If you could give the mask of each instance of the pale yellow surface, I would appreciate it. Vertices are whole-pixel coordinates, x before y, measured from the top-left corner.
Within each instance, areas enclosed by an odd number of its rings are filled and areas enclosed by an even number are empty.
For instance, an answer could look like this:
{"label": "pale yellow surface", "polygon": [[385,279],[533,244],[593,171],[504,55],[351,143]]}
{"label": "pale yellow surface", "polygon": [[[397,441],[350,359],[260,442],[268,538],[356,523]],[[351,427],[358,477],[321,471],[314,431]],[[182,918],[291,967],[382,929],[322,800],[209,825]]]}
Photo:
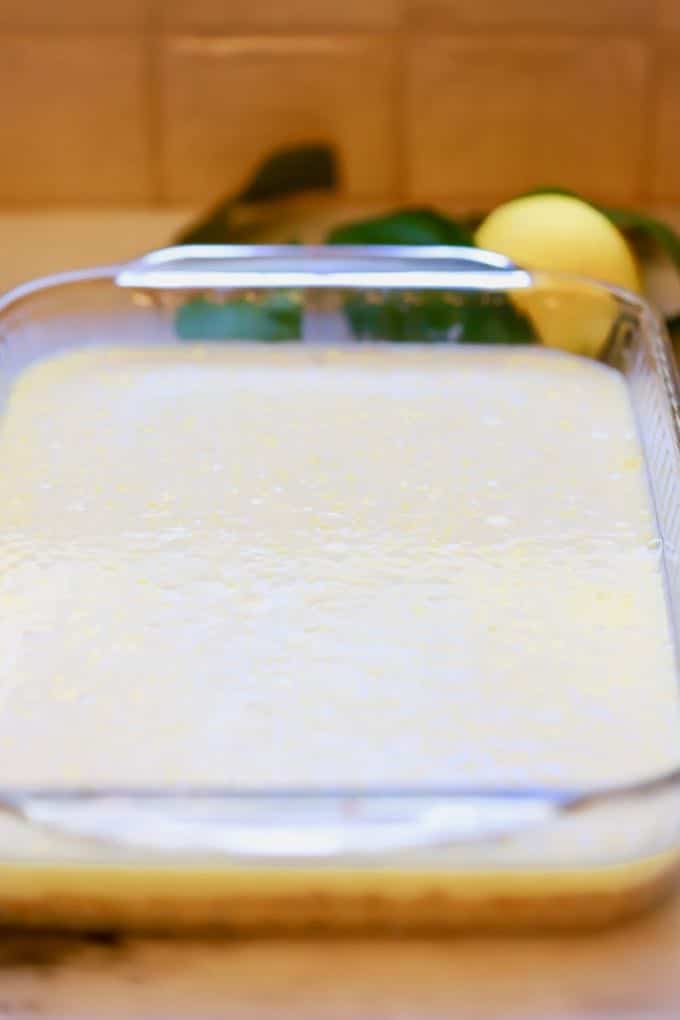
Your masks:
{"label": "pale yellow surface", "polygon": [[226,783],[232,785],[358,783],[598,783],[630,780],[676,765],[679,724],[675,669],[662,588],[659,550],[625,386],[613,371],[576,358],[547,351],[250,348],[202,346],[179,349],[84,351],[30,369],[15,387],[0,434],[0,739],[3,783]]}

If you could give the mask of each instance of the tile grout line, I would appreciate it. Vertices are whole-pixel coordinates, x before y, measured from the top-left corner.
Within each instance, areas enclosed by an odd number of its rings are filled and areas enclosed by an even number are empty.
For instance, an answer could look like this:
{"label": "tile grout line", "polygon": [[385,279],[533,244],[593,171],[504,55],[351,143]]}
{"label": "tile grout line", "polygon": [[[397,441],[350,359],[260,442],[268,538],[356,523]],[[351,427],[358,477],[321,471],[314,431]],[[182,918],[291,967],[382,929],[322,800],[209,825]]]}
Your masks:
{"label": "tile grout line", "polygon": [[[64,26],[20,26],[0,23],[0,36],[13,37],[35,37],[53,39],[67,37],[128,37],[144,34],[153,34],[158,37],[193,38],[203,40],[227,38],[294,41],[298,36],[306,39],[325,38],[396,38],[404,35],[416,39],[458,39],[462,42],[473,41],[543,42],[549,40],[598,40],[613,41],[658,36],[663,30],[618,23],[614,25],[582,26],[552,26],[533,24],[519,25],[465,26],[446,23],[439,24],[351,27],[340,25],[323,26],[304,24],[293,27],[268,28],[246,25],[216,26],[212,28],[184,26],[172,27],[158,23],[155,18],[147,18],[140,26],[135,24],[105,27],[83,23]],[[680,28],[663,31],[664,37],[680,41]]]}
{"label": "tile grout line", "polygon": [[407,42],[402,31],[395,36],[393,78],[391,90],[391,128],[393,133],[392,150],[392,158],[394,162],[394,190],[399,201],[406,201],[408,192],[408,182],[410,174],[407,142],[408,132],[408,113],[407,109],[408,93],[408,73]]}
{"label": "tile grout line", "polygon": [[164,185],[163,156],[162,90],[160,62],[161,58],[162,36],[157,22],[155,0],[148,0],[144,31],[145,67],[146,71],[145,92],[148,170],[152,205],[160,208],[163,204]]}
{"label": "tile grout line", "polygon": [[653,9],[653,23],[646,42],[646,51],[647,63],[642,106],[642,123],[640,137],[640,160],[638,172],[638,199],[644,205],[649,205],[655,198],[655,181],[657,161],[657,133],[659,106],[661,91],[661,77],[660,62],[662,55],[660,42],[662,34],[661,17],[661,0],[654,0]]}
{"label": "tile grout line", "polygon": [[659,48],[656,42],[650,42],[647,48],[647,75],[644,87],[642,109],[642,121],[640,143],[640,159],[638,171],[638,194],[640,202],[649,203],[654,195],[657,158],[657,130],[661,81],[659,58]]}

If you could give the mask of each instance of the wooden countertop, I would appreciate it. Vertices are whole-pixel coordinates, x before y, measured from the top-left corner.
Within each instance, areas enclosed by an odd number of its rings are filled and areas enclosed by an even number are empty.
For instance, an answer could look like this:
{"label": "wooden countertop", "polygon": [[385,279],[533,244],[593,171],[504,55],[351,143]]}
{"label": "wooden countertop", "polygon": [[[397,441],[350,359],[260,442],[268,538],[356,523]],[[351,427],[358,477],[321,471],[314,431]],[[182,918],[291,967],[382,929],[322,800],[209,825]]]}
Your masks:
{"label": "wooden countertop", "polygon": [[437,940],[390,941],[377,939],[222,941],[123,940],[111,942],[25,935],[0,938],[0,1016],[14,1018],[164,1018],[233,1018],[237,1020],[472,1020],[674,1020],[680,1016],[680,897],[671,904],[626,927],[588,935],[534,938],[457,937]]}
{"label": "wooden countertop", "polygon": [[[465,937],[431,940],[340,939],[336,940],[100,940],[25,935],[0,935],[0,1018],[102,1018],[232,1018],[238,1020],[444,1020],[677,1020],[680,1016],[680,899],[678,895],[669,905],[625,927],[588,935],[507,938]],[[122,259],[164,243],[187,217],[186,211],[112,211],[0,214],[0,288],[55,270]],[[680,215],[674,210],[668,218],[680,225]]]}

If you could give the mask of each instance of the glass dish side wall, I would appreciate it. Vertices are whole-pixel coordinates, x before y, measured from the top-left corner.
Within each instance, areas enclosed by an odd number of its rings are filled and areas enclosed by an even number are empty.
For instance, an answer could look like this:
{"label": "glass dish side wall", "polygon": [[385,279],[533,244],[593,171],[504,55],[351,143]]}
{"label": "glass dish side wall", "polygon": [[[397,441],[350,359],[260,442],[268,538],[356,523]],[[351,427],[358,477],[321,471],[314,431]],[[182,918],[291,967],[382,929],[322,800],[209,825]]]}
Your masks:
{"label": "glass dish side wall", "polygon": [[[147,866],[160,860],[192,871],[205,858],[228,867],[327,868],[330,864],[376,872],[392,867],[404,872],[513,871],[529,868],[553,871],[611,867],[665,853],[676,845],[680,828],[680,781],[673,775],[622,791],[491,790],[473,791],[440,790],[357,792],[332,790],[313,796],[293,791],[288,795],[242,795],[226,790],[176,792],[66,791],[56,796],[33,791],[5,790],[1,850],[4,860],[116,866]],[[573,334],[575,307],[601,310],[600,325],[606,324],[604,358],[627,377],[639,422],[665,554],[671,612],[677,629],[680,588],[678,553],[680,454],[677,381],[667,345],[654,316],[632,298],[588,283],[544,277],[522,283],[523,313],[534,318],[526,342],[543,330],[554,345],[567,315]],[[0,376],[4,395],[16,374],[31,361],[78,345],[179,343],[175,316],[191,299],[204,298],[216,305],[235,300],[256,303],[273,288],[256,279],[232,292],[225,279],[221,285],[156,286],[148,277],[135,286],[117,287],[115,266],[85,278],[75,277],[27,292],[0,304]],[[368,279],[362,289],[354,278],[352,285],[297,289],[302,312],[300,339],[327,342],[353,342],[344,330],[348,295],[379,311],[397,298],[403,307],[422,306],[424,290],[378,286]],[[518,291],[472,287],[433,291],[452,308],[464,306],[472,291],[477,307],[498,308],[498,294],[510,302]],[[585,326],[582,346],[592,343],[592,335]]]}

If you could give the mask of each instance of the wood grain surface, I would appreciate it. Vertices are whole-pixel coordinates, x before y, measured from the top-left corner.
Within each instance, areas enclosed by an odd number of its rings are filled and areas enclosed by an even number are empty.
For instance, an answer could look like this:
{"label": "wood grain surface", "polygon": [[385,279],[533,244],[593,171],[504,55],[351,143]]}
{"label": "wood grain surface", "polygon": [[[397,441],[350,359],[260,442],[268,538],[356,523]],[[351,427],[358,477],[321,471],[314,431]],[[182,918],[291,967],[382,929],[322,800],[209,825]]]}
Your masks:
{"label": "wood grain surface", "polygon": [[85,939],[29,935],[0,935],[0,1017],[109,1018],[269,1020],[459,1020],[676,1020],[680,1015],[680,896],[661,909],[625,927],[588,935],[507,938],[461,937],[433,940],[341,939],[261,940],[147,940],[104,937]]}

